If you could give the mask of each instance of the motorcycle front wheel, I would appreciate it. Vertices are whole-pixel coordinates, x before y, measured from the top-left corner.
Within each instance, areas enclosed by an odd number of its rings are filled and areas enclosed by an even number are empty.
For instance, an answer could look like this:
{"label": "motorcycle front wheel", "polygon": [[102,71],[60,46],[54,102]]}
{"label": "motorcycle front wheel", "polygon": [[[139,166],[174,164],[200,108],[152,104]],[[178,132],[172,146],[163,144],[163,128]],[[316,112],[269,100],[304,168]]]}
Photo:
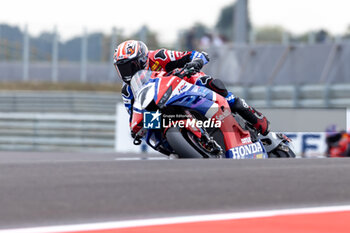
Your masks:
{"label": "motorcycle front wheel", "polygon": [[166,133],[166,135],[167,141],[174,151],[175,151],[179,158],[212,158],[215,156],[213,156],[207,151],[203,148],[203,146],[199,143],[198,138],[189,131],[185,129],[181,129],[177,127],[173,127],[169,129],[168,129]]}

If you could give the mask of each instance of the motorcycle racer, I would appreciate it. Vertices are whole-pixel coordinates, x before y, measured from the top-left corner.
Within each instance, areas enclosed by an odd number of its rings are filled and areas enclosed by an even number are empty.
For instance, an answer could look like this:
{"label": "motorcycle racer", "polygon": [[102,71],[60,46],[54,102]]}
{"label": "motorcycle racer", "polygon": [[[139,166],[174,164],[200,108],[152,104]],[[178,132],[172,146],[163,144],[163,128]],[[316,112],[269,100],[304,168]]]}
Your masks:
{"label": "motorcycle racer", "polygon": [[[121,78],[123,82],[122,95],[125,107],[130,115],[132,115],[134,98],[130,85],[131,77],[138,71],[144,69],[155,71],[161,71],[170,72],[177,68],[181,68],[186,65],[189,68],[193,67],[195,69],[199,71],[203,66],[209,62],[209,56],[205,52],[189,51],[182,52],[163,49],[153,50],[149,51],[147,47],[143,42],[134,40],[128,40],[120,44],[115,51],[114,56],[114,65],[120,78]],[[269,133],[269,122],[265,116],[246,103],[245,100],[235,96],[230,92],[226,88],[222,81],[218,79],[214,79],[207,75],[199,77],[197,76],[184,80],[193,84],[206,87],[226,98],[232,112],[237,113],[254,126],[259,133],[266,135]]]}

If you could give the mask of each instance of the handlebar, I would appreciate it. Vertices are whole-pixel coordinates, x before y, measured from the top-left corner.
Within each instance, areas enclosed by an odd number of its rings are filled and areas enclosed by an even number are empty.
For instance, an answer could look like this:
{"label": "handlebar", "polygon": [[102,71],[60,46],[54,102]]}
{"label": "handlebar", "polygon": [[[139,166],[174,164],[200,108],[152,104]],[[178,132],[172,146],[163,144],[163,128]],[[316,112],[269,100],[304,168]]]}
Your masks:
{"label": "handlebar", "polygon": [[[192,67],[188,69],[187,65],[186,64],[183,68],[174,72],[173,71],[173,75],[174,75],[180,78],[189,77],[196,73],[200,72],[199,71]],[[171,71],[170,74],[172,73]]]}

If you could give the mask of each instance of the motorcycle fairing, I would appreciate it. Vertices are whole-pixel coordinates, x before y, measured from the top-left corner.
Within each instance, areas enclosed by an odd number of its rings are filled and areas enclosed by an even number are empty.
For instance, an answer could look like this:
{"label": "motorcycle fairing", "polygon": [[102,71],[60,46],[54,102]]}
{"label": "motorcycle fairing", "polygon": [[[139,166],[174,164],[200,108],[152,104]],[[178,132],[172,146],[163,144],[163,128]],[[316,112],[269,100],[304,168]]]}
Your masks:
{"label": "motorcycle fairing", "polygon": [[[147,85],[148,83],[152,83],[152,89],[154,93],[153,99],[157,104],[168,90],[170,89],[169,96],[165,102],[165,106],[174,105],[197,111],[208,118],[212,118],[224,122],[220,129],[222,131],[224,138],[226,157],[231,158],[263,158],[267,157],[266,151],[259,140],[256,144],[249,141],[250,135],[249,131],[243,130],[239,125],[232,115],[226,99],[207,88],[191,84],[175,76],[164,77],[160,78],[152,74],[150,79],[144,82],[143,85]],[[162,147],[161,144],[165,143],[162,137],[162,134],[156,133],[154,137],[156,143],[152,146],[153,148]],[[142,121],[143,113],[135,111],[136,119],[132,123],[136,130]],[[134,104],[135,109],[144,109],[144,106],[136,100]],[[186,129],[192,131],[198,138],[200,135],[192,129]],[[150,146],[150,137],[148,133],[147,138],[148,143]],[[166,150],[171,150],[169,146],[165,146]],[[149,100],[149,96],[145,92],[143,95],[147,95]],[[143,89],[147,92],[151,90]]]}
{"label": "motorcycle fairing", "polygon": [[154,78],[156,83],[156,88],[157,92],[155,93],[154,100],[157,105],[158,103],[162,97],[170,87],[172,90],[176,90],[175,89],[182,80],[178,77],[174,76],[164,76],[161,78]]}
{"label": "motorcycle fairing", "polygon": [[135,133],[137,133],[143,126],[143,113],[141,112],[135,111],[134,109],[130,124],[130,130]]}
{"label": "motorcycle fairing", "polygon": [[[213,100],[214,93],[210,90],[204,87],[197,86],[186,82],[184,90],[187,90],[185,91],[178,91],[171,95],[169,99],[166,103],[165,106],[178,106],[190,109],[193,109],[197,111],[203,115],[206,115],[209,110],[215,103]],[[179,88],[175,89],[178,90]]]}
{"label": "motorcycle fairing", "polygon": [[145,141],[150,147],[157,151],[161,151],[163,153],[169,154],[173,152],[173,150],[168,143],[166,139],[162,136],[162,132],[159,130],[155,130],[149,129],[151,130],[148,130]]}
{"label": "motorcycle fairing", "polygon": [[143,109],[144,109],[153,101],[154,97],[156,91],[154,90],[156,89],[155,84],[154,82],[148,82],[137,94],[137,96],[135,96],[135,100],[139,102],[142,110]]}
{"label": "motorcycle fairing", "polygon": [[268,158],[268,155],[261,141],[257,141],[257,142],[244,145],[232,148],[226,151],[226,158],[237,159],[263,159]]}

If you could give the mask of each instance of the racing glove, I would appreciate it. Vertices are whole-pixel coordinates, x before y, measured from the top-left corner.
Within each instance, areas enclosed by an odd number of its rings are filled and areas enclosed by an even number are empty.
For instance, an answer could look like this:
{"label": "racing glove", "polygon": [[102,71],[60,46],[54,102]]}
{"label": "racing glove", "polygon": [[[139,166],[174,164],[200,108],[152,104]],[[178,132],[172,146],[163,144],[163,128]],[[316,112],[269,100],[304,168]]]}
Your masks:
{"label": "racing glove", "polygon": [[131,136],[134,140],[136,136],[136,133],[131,130],[130,133]]}
{"label": "racing glove", "polygon": [[209,54],[203,51],[200,53],[203,55],[202,59],[204,62],[204,64],[206,64],[210,61]]}
{"label": "racing glove", "polygon": [[192,51],[192,55],[191,57],[192,61],[199,58],[200,59],[202,60],[204,65],[208,63],[210,60],[208,53],[201,51],[203,52]]}
{"label": "racing glove", "polygon": [[197,71],[200,71],[203,66],[204,63],[202,59],[198,58],[195,58],[194,60],[186,64],[186,68],[191,69],[189,68],[193,68]]}

